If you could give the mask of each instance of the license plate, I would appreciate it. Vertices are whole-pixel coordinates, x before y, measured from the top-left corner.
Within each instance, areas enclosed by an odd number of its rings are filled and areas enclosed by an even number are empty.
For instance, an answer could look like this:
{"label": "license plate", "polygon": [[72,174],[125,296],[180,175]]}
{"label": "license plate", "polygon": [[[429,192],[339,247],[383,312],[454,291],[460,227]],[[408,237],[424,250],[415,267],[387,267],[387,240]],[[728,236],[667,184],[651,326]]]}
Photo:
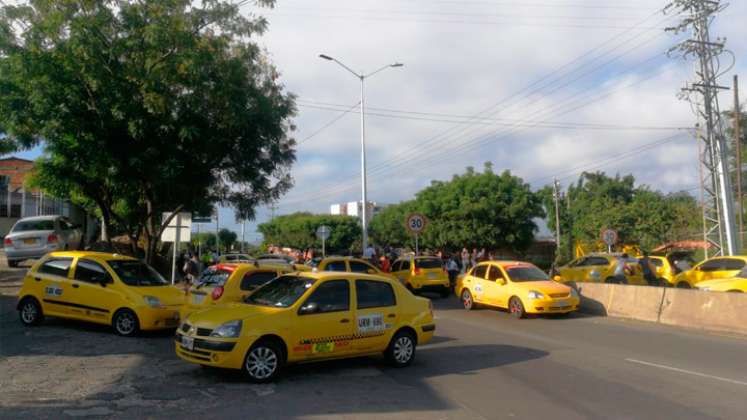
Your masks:
{"label": "license plate", "polygon": [[35,239],[25,239],[24,238],[23,243],[27,245],[31,245],[36,244],[37,240]]}
{"label": "license plate", "polygon": [[437,277],[437,273],[432,272],[427,274],[427,278],[433,280],[431,279],[436,279]]}
{"label": "license plate", "polygon": [[193,304],[201,304],[203,301],[205,297],[205,295],[203,294],[193,294]]}
{"label": "license plate", "polygon": [[564,300],[556,300],[555,302],[556,306],[562,307],[566,306],[570,306],[569,305],[568,301]]}
{"label": "license plate", "polygon": [[191,351],[194,349],[194,338],[185,336],[181,336],[181,345],[187,349]]}

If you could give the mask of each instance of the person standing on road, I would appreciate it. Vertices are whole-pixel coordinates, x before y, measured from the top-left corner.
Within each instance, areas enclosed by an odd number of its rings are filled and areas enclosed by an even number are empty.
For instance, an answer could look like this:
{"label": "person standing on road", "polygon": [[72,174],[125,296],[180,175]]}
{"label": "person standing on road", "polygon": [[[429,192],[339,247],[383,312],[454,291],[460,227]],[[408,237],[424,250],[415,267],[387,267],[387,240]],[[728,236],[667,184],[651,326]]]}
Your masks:
{"label": "person standing on road", "polygon": [[476,266],[479,261],[478,259],[479,257],[478,253],[477,248],[473,248],[473,250],[470,256],[470,266],[472,267]]}
{"label": "person standing on road", "polygon": [[617,259],[617,263],[613,274],[614,282],[618,284],[627,284],[627,280],[626,273],[628,270],[628,268],[626,260],[628,259],[628,253],[624,253],[619,257]]}
{"label": "person standing on road", "polygon": [[643,253],[643,257],[639,260],[639,264],[641,268],[643,276],[647,283],[651,286],[658,286],[659,282],[655,274],[655,268],[654,268],[650,258],[648,252],[644,251]]}
{"label": "person standing on road", "polygon": [[456,279],[459,272],[459,267],[456,261],[456,255],[451,255],[448,259],[446,263],[446,270],[448,274],[450,285],[453,288],[455,285]]}
{"label": "person standing on road", "polygon": [[462,249],[461,254],[461,273],[463,274],[467,272],[469,270],[470,256],[469,252],[466,247]]}

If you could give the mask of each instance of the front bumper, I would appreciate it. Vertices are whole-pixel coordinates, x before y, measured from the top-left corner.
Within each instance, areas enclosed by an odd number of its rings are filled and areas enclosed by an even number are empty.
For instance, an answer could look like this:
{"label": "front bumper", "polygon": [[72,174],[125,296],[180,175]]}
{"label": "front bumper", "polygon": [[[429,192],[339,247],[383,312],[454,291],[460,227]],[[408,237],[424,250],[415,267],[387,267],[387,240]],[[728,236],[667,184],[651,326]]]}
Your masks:
{"label": "front bumper", "polygon": [[569,298],[547,299],[530,299],[525,301],[525,311],[528,313],[540,314],[545,313],[568,313],[577,310],[580,303],[580,299],[576,297],[567,297]]}
{"label": "front bumper", "polygon": [[177,328],[180,322],[180,305],[178,306],[169,306],[162,308],[141,307],[137,311],[138,318],[140,323],[140,328],[143,330],[153,330]]}
{"label": "front bumper", "polygon": [[248,350],[250,340],[224,339],[216,339],[207,337],[187,336],[194,339],[194,345],[192,349],[185,347],[182,343],[182,332],[177,332],[175,340],[175,352],[178,357],[187,362],[222,368],[241,369],[243,364],[245,354]]}

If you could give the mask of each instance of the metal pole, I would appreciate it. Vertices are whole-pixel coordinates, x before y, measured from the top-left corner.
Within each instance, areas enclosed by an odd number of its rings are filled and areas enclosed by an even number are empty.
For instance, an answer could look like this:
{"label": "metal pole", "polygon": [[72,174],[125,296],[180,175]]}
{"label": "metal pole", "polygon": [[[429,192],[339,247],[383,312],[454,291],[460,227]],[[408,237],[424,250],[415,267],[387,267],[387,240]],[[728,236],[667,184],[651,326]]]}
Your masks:
{"label": "metal pole", "polygon": [[419,236],[416,232],[415,237],[415,243],[416,247],[415,252],[416,250],[415,255],[418,256],[419,254]]}
{"label": "metal pole", "polygon": [[243,220],[242,222],[241,237],[241,253],[244,253],[244,251],[245,245],[244,247],[245,239],[245,226],[246,220]]}
{"label": "metal pole", "polygon": [[172,261],[171,284],[175,284],[176,270],[176,262],[179,244],[180,242],[181,220],[181,215],[179,212],[176,216],[176,230],[174,243],[172,253]]}
{"label": "metal pole", "polygon": [[561,238],[560,226],[559,209],[559,201],[560,197],[559,188],[559,184],[558,180],[554,180],[554,200],[555,204],[556,234],[556,247],[558,256],[560,254]]}
{"label": "metal pole", "polygon": [[740,132],[740,122],[741,114],[738,87],[738,75],[735,74],[733,79],[734,87],[734,101],[733,120],[734,130],[735,152],[736,181],[737,187],[737,195],[736,199],[737,203],[737,218],[739,230],[739,244],[740,250],[743,245],[742,242],[744,229],[743,222],[743,206],[742,183],[742,158]]}
{"label": "metal pole", "polygon": [[360,113],[361,115],[361,176],[362,198],[362,210],[361,214],[362,230],[362,253],[365,254],[368,244],[367,221],[367,190],[366,167],[365,133],[365,111],[364,82],[365,78],[362,74],[360,77],[361,85]]}
{"label": "metal pole", "polygon": [[322,236],[322,246],[323,258],[327,257],[326,256],[326,240],[324,236]]}

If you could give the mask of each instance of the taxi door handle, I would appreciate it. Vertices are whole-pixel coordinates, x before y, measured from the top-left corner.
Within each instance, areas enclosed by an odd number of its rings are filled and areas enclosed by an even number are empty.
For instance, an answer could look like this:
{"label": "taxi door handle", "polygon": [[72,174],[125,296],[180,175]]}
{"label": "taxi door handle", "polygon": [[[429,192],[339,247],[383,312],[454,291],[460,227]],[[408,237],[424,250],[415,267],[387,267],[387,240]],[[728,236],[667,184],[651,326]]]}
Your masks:
{"label": "taxi door handle", "polygon": [[79,288],[79,285],[77,284],[73,284],[72,287],[75,288]]}
{"label": "taxi door handle", "polygon": [[36,281],[40,281],[43,280],[39,277],[34,277],[34,280]]}
{"label": "taxi door handle", "polygon": [[349,323],[350,321],[349,319],[345,318],[341,320],[340,319],[340,323]]}

